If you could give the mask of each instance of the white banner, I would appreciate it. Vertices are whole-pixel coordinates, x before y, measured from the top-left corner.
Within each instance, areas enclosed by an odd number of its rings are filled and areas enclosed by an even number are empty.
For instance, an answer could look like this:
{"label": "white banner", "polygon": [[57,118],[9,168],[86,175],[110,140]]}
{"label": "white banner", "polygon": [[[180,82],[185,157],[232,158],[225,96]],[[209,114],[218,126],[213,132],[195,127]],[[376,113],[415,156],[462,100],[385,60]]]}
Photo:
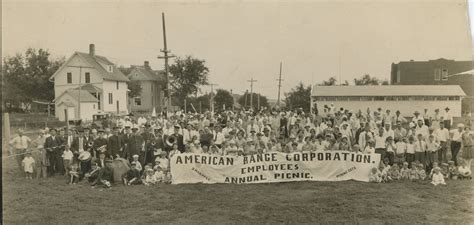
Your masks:
{"label": "white banner", "polygon": [[189,153],[175,154],[171,159],[172,184],[191,183],[264,183],[298,181],[333,181],[354,180],[368,182],[369,173],[373,167],[378,167],[380,160],[380,154],[360,154],[344,151],[318,151],[316,152],[309,152],[285,153],[275,152],[255,155],[241,156],[225,156],[202,154],[193,154]]}

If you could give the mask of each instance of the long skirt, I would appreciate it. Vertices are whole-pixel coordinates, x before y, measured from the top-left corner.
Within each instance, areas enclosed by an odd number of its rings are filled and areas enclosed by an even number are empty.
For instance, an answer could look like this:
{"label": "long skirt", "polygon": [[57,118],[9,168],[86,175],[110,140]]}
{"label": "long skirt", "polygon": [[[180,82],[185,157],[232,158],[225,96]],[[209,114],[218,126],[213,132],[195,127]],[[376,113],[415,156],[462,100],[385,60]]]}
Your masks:
{"label": "long skirt", "polygon": [[474,149],[472,145],[470,146],[464,146],[463,148],[463,152],[462,157],[465,159],[472,159],[474,155]]}

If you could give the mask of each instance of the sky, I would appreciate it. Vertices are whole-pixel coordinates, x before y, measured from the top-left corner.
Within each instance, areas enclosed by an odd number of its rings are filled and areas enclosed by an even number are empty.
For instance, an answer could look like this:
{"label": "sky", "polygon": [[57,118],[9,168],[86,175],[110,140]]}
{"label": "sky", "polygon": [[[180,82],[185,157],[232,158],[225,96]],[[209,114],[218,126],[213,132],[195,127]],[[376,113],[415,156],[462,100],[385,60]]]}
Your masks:
{"label": "sky", "polygon": [[[315,84],[334,76],[339,80],[352,80],[366,74],[389,80],[391,64],[410,60],[426,60],[442,58],[458,60],[472,60],[473,50],[468,11],[474,16],[474,7],[469,8],[466,0],[390,0],[370,1],[366,0],[306,1],[251,1],[245,0],[225,1],[197,0],[161,1],[131,1],[123,0],[91,1],[65,0],[61,1],[43,0],[8,0],[3,2],[2,17],[3,38],[2,49],[3,56],[24,52],[29,47],[48,49],[53,57],[70,56],[75,51],[87,52],[90,42],[95,44],[96,54],[105,56],[118,65],[140,65],[149,60],[153,69],[163,69],[163,60],[157,58],[163,46],[161,12],[166,14],[168,48],[177,56],[189,55],[206,61],[209,71],[209,81],[218,85],[214,88],[221,88],[241,94],[250,89],[250,83],[246,80],[255,79],[254,90],[272,99],[277,99],[278,89],[279,63],[283,62],[282,77],[282,93],[289,91],[301,81],[306,85]],[[204,87],[203,93],[210,88]]]}

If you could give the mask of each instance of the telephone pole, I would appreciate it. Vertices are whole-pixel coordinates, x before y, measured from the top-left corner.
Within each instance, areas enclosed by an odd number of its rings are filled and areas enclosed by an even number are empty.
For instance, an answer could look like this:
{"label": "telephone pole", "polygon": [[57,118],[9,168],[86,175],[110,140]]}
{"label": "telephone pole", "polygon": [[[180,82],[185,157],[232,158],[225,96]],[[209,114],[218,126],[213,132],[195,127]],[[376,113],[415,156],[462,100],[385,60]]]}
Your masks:
{"label": "telephone pole", "polygon": [[280,62],[280,70],[279,79],[276,80],[279,82],[278,85],[278,92],[277,105],[279,108],[280,104],[280,95],[281,85],[281,81],[283,81],[283,79],[281,79],[282,71],[282,62]]}
{"label": "telephone pole", "polygon": [[252,77],[251,80],[248,80],[246,81],[251,83],[251,87],[250,100],[250,106],[252,110],[253,108],[253,83],[258,81],[256,79],[255,81]]}
{"label": "telephone pole", "polygon": [[210,83],[209,85],[211,86],[210,101],[210,105],[212,116],[214,113],[214,102],[213,98],[214,98],[213,90],[214,86],[218,86],[218,85],[214,83]]}
{"label": "telephone pole", "polygon": [[165,94],[167,98],[167,116],[171,106],[171,93],[169,81],[169,70],[168,59],[176,56],[172,55],[168,55],[171,51],[167,49],[166,29],[165,22],[165,15],[166,14],[162,13],[162,22],[163,36],[164,48],[159,51],[165,55],[163,56],[158,56],[159,59],[164,59],[165,68],[166,84],[166,92]]}

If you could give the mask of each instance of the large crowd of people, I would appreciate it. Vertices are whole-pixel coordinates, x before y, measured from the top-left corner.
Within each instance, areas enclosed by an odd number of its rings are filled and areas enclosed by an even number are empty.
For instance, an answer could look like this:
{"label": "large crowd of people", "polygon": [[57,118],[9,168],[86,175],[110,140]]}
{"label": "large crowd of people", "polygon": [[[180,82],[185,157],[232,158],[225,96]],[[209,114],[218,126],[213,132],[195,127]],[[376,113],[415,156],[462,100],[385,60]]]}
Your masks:
{"label": "large crowd of people", "polygon": [[[68,183],[72,184],[86,180],[93,185],[102,185],[110,187],[115,175],[111,169],[117,161],[127,165],[119,179],[126,185],[140,184],[169,183],[171,178],[169,164],[169,159],[175,154],[198,153],[237,156],[270,152],[280,152],[289,153],[305,151],[348,151],[367,154],[378,153],[381,157],[380,168],[375,168],[369,176],[372,182],[381,182],[404,179],[411,180],[433,179],[436,184],[444,183],[444,179],[470,178],[471,159],[474,155],[473,140],[470,123],[453,125],[453,119],[448,108],[430,112],[426,110],[413,112],[413,117],[403,117],[400,111],[393,112],[380,108],[355,111],[336,107],[332,104],[324,106],[323,112],[306,113],[299,109],[289,111],[264,109],[260,111],[231,110],[214,113],[185,113],[181,111],[169,114],[163,113],[156,116],[127,116],[110,118],[104,126],[96,129],[89,127],[77,127],[73,129],[59,128],[47,128],[40,130],[38,138],[31,140],[19,129],[18,134],[10,143],[19,166],[29,179],[54,176],[59,174],[68,176]],[[449,149],[451,157],[446,157]],[[457,154],[462,150],[462,155]]]}

